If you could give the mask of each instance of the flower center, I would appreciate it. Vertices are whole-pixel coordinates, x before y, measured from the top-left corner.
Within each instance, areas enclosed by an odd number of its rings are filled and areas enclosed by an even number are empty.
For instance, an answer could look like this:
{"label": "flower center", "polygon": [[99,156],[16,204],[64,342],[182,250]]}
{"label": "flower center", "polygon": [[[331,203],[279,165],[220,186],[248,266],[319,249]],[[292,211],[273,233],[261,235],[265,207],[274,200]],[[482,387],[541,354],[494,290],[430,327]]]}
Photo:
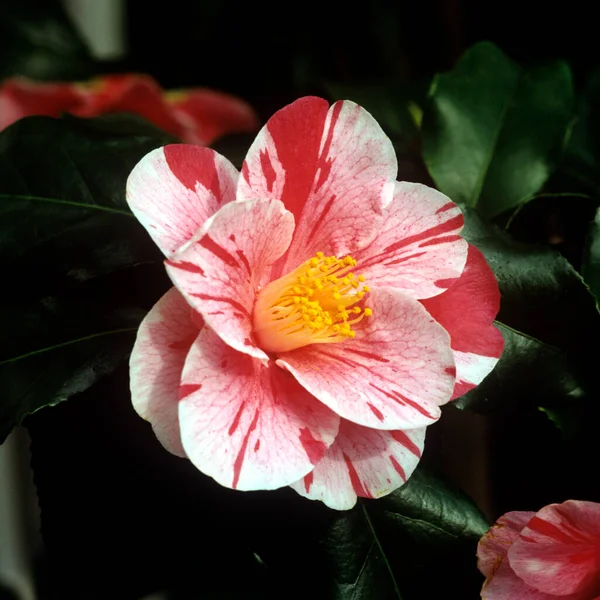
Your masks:
{"label": "flower center", "polygon": [[339,342],[356,336],[352,326],[372,314],[372,309],[357,306],[369,289],[364,283],[365,279],[363,275],[356,276],[351,270],[358,263],[350,256],[339,259],[335,256],[326,256],[318,251],[315,256],[305,262],[293,271],[265,286],[258,294],[254,310],[254,331],[260,345],[264,350],[272,352],[284,352],[310,344]]}

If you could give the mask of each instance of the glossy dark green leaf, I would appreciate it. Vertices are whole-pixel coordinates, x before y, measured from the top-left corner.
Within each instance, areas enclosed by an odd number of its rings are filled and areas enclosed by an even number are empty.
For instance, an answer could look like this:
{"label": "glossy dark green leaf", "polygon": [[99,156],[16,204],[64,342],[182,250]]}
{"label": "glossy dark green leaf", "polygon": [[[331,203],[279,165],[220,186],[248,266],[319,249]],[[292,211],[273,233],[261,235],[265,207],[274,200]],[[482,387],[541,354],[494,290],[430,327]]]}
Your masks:
{"label": "glossy dark green leaf", "polygon": [[544,406],[570,398],[578,398],[595,388],[597,363],[593,349],[600,330],[600,321],[593,298],[577,272],[558,252],[543,247],[517,243],[496,228],[487,224],[471,209],[465,209],[465,237],[482,251],[497,277],[502,297],[501,306],[497,321],[505,339],[505,350],[496,368],[480,386],[460,399],[456,405],[484,411],[501,409],[508,410],[534,403]]}
{"label": "glossy dark green leaf", "polygon": [[[339,517],[333,525],[327,539],[326,547],[334,565],[333,576],[336,582],[336,593],[330,597],[336,600],[418,600],[422,598],[469,595],[475,597],[482,584],[477,572],[475,554],[478,540],[489,527],[485,519],[469,498],[418,468],[405,486],[388,496],[375,501],[363,501],[352,511]],[[435,570],[436,577],[429,576]]]}
{"label": "glossy dark green leaf", "polygon": [[451,72],[438,75],[431,86],[429,103],[425,111],[423,123],[423,154],[430,173],[439,189],[456,201],[474,207],[487,216],[495,216],[524,202],[541,188],[552,172],[565,140],[573,113],[573,90],[569,67],[563,61],[524,71],[492,44],[484,42],[476,45],[465,54]]}
{"label": "glossy dark green leaf", "polygon": [[87,49],[67,17],[58,0],[3,0],[0,4],[0,79],[15,76],[24,76],[38,80],[71,80],[86,79],[95,73],[96,67],[89,54]]}
{"label": "glossy dark green leaf", "polygon": [[19,122],[0,134],[0,263],[4,284],[0,322],[0,442],[24,416],[45,406],[57,403],[83,391],[122,362],[128,354],[141,318],[167,286],[159,252],[127,208],[124,195],[126,178],[137,161],[150,150],[170,140],[136,119],[125,129],[121,118],[92,121],[73,119],[65,121],[35,116]]}

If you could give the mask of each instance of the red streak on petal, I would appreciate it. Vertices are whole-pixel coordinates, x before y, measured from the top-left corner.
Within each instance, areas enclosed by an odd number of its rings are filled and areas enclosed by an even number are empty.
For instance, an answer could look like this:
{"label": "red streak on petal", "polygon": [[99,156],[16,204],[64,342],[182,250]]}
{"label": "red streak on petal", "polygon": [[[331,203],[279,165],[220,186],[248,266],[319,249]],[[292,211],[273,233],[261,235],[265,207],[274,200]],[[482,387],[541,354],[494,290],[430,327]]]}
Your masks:
{"label": "red streak on petal", "polygon": [[369,385],[393,400],[400,404],[408,405],[413,408],[418,412],[429,418],[434,419],[434,418],[425,408],[421,406],[416,402],[407,398],[395,391],[389,392],[380,388],[371,382],[370,381]]}
{"label": "red streak on petal", "polygon": [[235,244],[236,238],[235,234],[231,233],[229,237],[230,241],[234,242]]}
{"label": "red streak on petal", "polygon": [[361,497],[372,498],[372,495],[368,491],[363,485],[351,461],[347,455],[343,454],[344,459],[346,463],[352,486],[357,496]]}
{"label": "red streak on petal", "polygon": [[452,209],[456,207],[456,204],[452,202],[449,202],[437,210],[435,214],[439,214],[443,212],[445,212]]}
{"label": "red streak on petal", "polygon": [[198,298],[204,300],[212,300],[212,301],[228,303],[236,309],[240,311],[245,317],[250,318],[250,314],[243,305],[236,301],[230,298],[226,297],[216,296],[212,296],[208,294],[196,293],[191,293],[190,295]]}
{"label": "red streak on petal", "polygon": [[248,443],[249,437],[256,427],[259,415],[259,411],[257,410],[242,443],[242,445],[234,463],[234,468],[233,466],[234,473],[233,477],[232,488],[235,489],[239,481],[239,477],[243,463],[246,450]]}
{"label": "red streak on petal", "polygon": [[453,284],[457,282],[459,278],[448,278],[444,279],[440,279],[433,282],[436,287],[445,289],[450,288]]}
{"label": "red streak on petal", "polygon": [[240,418],[244,408],[244,403],[242,403],[239,408],[230,427],[228,431],[228,435],[231,436],[235,432],[239,425]]}
{"label": "red streak on petal", "polygon": [[[293,212],[298,223],[311,190],[317,170],[319,151],[329,107],[327,101],[315,98],[304,98],[294,102],[294,108],[289,110],[284,109],[269,120],[267,127],[276,149],[279,160],[285,172],[285,180],[281,200],[289,210]],[[290,111],[296,111],[292,120]],[[304,108],[303,112],[300,107]]]}
{"label": "red streak on petal", "polygon": [[455,230],[463,226],[464,222],[464,216],[461,214],[447,221],[422,232],[402,239],[385,248],[382,254],[394,252],[403,247],[416,243],[424,241],[432,237],[436,237]]}
{"label": "red streak on petal", "polygon": [[226,264],[232,267],[239,268],[239,264],[231,254],[221,246],[214,241],[209,235],[204,235],[198,242],[198,244],[206,249]]}
{"label": "red streak on petal", "polygon": [[314,479],[314,475],[313,472],[309,472],[304,478],[304,482],[305,488],[306,493],[309,493],[309,491]]}
{"label": "red streak on petal", "polygon": [[325,218],[331,209],[332,205],[336,198],[336,195],[332,195],[328,201],[324,208],[321,212],[310,233],[307,239],[309,241],[311,241],[321,225],[325,219]]}
{"label": "red streak on petal", "polygon": [[299,439],[301,444],[311,463],[315,465],[321,460],[327,451],[327,445],[322,441],[314,438],[309,428],[306,427],[301,429]]}
{"label": "red streak on petal", "polygon": [[394,440],[401,444],[417,458],[421,458],[422,454],[420,449],[409,437],[406,433],[400,430],[390,432]]}
{"label": "red streak on petal", "polygon": [[316,184],[315,191],[318,191],[325,182],[329,176],[333,159],[328,157],[336,124],[340,115],[343,104],[342,102],[335,102],[332,113],[326,140],[321,153],[319,157],[317,165],[320,170],[319,178]]}
{"label": "red streak on petal", "polygon": [[197,274],[204,276],[204,271],[201,267],[190,262],[186,261],[175,262],[167,259],[165,262],[167,265],[181,270]]}
{"label": "red streak on petal", "polygon": [[260,439],[257,439],[257,440],[254,447],[254,452],[257,452],[259,450],[260,446]]}
{"label": "red streak on petal", "polygon": [[457,241],[463,238],[459,235],[450,235],[446,236],[442,236],[422,242],[418,247],[423,247],[440,244],[444,243]]}
{"label": "red streak on petal", "polygon": [[182,400],[188,396],[202,388],[202,384],[182,384],[179,388],[179,400]]}
{"label": "red streak on petal", "polygon": [[183,350],[185,351],[189,350],[197,335],[195,332],[194,334],[183,339],[170,343],[168,347],[174,350]]}
{"label": "red streak on petal", "polygon": [[223,370],[224,369],[227,367],[228,362],[225,358],[220,364],[220,366]]}
{"label": "red streak on petal", "polygon": [[572,544],[576,541],[583,542],[587,542],[587,539],[580,532],[573,528],[571,528],[571,532],[567,533],[557,526],[535,515],[527,524],[527,528],[533,530],[558,542],[566,544]]}
{"label": "red streak on petal", "polygon": [[453,367],[446,367],[445,369],[445,373],[453,377],[456,377],[456,367],[452,366]]}
{"label": "red streak on petal", "polygon": [[393,467],[403,480],[403,482],[407,480],[405,472],[401,465],[397,461],[394,456],[390,455],[389,458],[391,462]]}
{"label": "red streak on petal", "polygon": [[250,184],[249,177],[249,169],[247,163],[244,161],[241,172],[244,179],[248,184]]}
{"label": "red streak on petal", "polygon": [[371,360],[374,360],[379,362],[388,363],[390,362],[389,359],[371,353],[350,348],[347,348],[346,351],[355,354],[362,356]]}
{"label": "red streak on petal", "polygon": [[[397,259],[392,261],[388,261],[384,264],[389,265],[399,264],[415,258],[417,258],[427,253],[425,252],[418,252],[407,256],[401,257]],[[365,265],[360,265],[363,266]]]}
{"label": "red streak on petal", "polygon": [[276,174],[274,169],[272,165],[270,157],[267,151],[261,150],[259,154],[260,158],[261,167],[264,175],[267,186],[268,192],[272,192],[274,183],[276,178]]}
{"label": "red streak on petal", "polygon": [[236,253],[244,265],[250,276],[252,274],[252,270],[248,260],[246,256],[242,250],[238,249]]}
{"label": "red streak on petal", "polygon": [[384,416],[382,412],[370,402],[367,402],[367,404],[370,409],[373,413],[380,421],[384,421]]}
{"label": "red streak on petal", "polygon": [[213,152],[207,149],[188,145],[177,144],[164,146],[164,153],[168,166],[178,180],[188,189],[195,191],[197,182],[211,192],[219,200],[221,195],[220,185]]}

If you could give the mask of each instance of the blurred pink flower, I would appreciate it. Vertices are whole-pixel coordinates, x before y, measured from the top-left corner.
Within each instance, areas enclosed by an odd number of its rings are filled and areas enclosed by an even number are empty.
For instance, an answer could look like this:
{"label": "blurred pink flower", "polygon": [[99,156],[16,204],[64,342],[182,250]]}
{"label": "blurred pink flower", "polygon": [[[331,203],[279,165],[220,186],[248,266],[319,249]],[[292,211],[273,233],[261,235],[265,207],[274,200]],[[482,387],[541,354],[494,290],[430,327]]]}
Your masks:
{"label": "blurred pink flower", "polygon": [[560,504],[552,504],[541,509],[538,513],[517,511],[507,513],[500,518],[480,540],[478,548],[478,568],[487,579],[482,590],[482,599],[490,600],[598,600],[600,596],[600,503],[570,500]]}
{"label": "blurred pink flower", "polygon": [[477,385],[494,367],[503,349],[502,335],[492,324],[499,308],[498,285],[482,254],[460,236],[464,218],[456,205],[440,192],[419,184],[396,182],[397,166],[393,145],[370,114],[349,100],[330,105],[324,100],[307,96],[277,112],[261,130],[246,156],[240,175],[226,159],[208,148],[171,144],[144,157],[130,175],[127,186],[128,205],[167,257],[166,267],[175,286],[152,309],[140,327],[130,363],[132,400],[138,413],[151,423],[160,442],[173,453],[188,457],[197,468],[225,486],[241,490],[272,489],[290,485],[300,494],[339,509],[352,508],[358,497],[381,497],[402,485],[415,469],[423,448],[426,426],[440,418],[440,406]]}
{"label": "blurred pink flower", "polygon": [[126,74],[100,77],[85,83],[42,83],[19,78],[7,80],[0,85],[0,131],[21,118],[34,115],[59,116],[64,112],[83,117],[93,117],[110,113],[131,113],[139,115],[165,131],[189,143],[207,145],[225,134],[258,130],[258,117],[247,103],[231,95],[204,88],[164,92],[151,77],[144,75]]}

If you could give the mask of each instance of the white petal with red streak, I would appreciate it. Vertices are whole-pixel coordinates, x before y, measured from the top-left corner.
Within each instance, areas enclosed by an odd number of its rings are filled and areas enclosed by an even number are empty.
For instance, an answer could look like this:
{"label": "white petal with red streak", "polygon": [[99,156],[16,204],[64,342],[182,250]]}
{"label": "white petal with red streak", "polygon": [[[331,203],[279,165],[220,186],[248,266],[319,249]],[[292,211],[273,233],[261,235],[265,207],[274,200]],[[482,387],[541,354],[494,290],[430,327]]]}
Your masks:
{"label": "white petal with red streak", "polygon": [[436,190],[417,183],[396,182],[393,201],[385,210],[377,236],[370,245],[353,256],[358,262],[357,269],[365,275],[369,285],[394,287],[417,299],[433,297],[445,291],[460,277],[466,263],[468,243],[459,235],[463,227],[464,219],[460,209],[447,197]]}
{"label": "white petal with red streak", "polygon": [[395,290],[379,290],[371,293],[367,305],[372,307],[374,314],[357,325],[356,338],[343,342],[328,344],[312,344],[281,355],[277,363],[291,371],[304,387],[342,417],[359,424],[377,429],[413,429],[431,424],[440,417],[440,405],[449,402],[455,381],[455,367],[448,334],[424,309],[420,303]]}
{"label": "white petal with red streak", "polygon": [[230,203],[222,207],[206,224],[192,242],[166,262],[169,276],[191,305],[201,313],[207,323],[227,344],[240,351],[265,360],[268,356],[254,343],[252,316],[257,288],[265,269],[282,255],[288,247],[294,228],[293,216],[278,200],[254,200]]}
{"label": "white petal with red streak", "polygon": [[481,251],[469,244],[467,262],[460,278],[445,293],[422,301],[426,309],[450,334],[457,369],[456,382],[453,398],[457,398],[475,387],[490,373],[497,363],[503,351],[504,341],[501,333],[493,324],[500,307],[500,294],[497,282]]}
{"label": "white petal with red streak", "polygon": [[139,327],[135,344],[130,359],[130,384],[133,407],[141,417],[150,422],[158,439],[165,448],[176,455],[185,456],[179,432],[179,424],[177,415],[180,380],[186,356],[201,327],[192,320],[192,310],[176,288],[171,288],[149,312]]}
{"label": "white petal with red streak", "polygon": [[569,594],[581,594],[583,599],[597,594],[600,586],[600,573],[598,569],[600,562],[600,503],[569,500],[561,504],[555,504],[544,507],[530,520],[508,552],[508,557],[511,567],[519,577],[529,585],[545,593],[563,596]]}
{"label": "white petal with red streak", "polygon": [[331,508],[339,510],[351,509],[356,503],[358,497],[379,498],[390,493],[405,483],[417,466],[423,450],[425,435],[425,428],[403,431],[384,431],[367,428],[342,419],[338,436],[326,455],[308,475],[291,486],[301,495],[308,498],[322,501]]}
{"label": "white petal with red streak", "polygon": [[397,169],[397,162],[393,146],[378,124],[368,112],[350,101],[336,102],[330,109],[326,100],[306,96],[277,112],[260,131],[245,160],[238,186],[238,198],[280,198],[295,217],[297,226],[282,272],[295,267],[318,251],[340,255],[354,252],[374,237],[382,207],[391,201]]}
{"label": "white petal with red streak", "polygon": [[128,203],[132,211],[165,255],[169,257],[195,234],[199,227],[224,204],[235,199],[238,172],[229,161],[210,149],[191,145],[175,144],[159,148],[146,155],[135,167],[128,178],[126,195]]}
{"label": "white petal with red streak", "polygon": [[224,486],[241,490],[276,489],[296,481],[313,469],[333,442],[339,427],[339,417],[315,399],[295,381],[292,376],[276,366],[272,361],[267,365],[226,345],[208,328],[204,328],[190,350],[183,371],[179,412],[183,445],[188,457],[198,469]]}

